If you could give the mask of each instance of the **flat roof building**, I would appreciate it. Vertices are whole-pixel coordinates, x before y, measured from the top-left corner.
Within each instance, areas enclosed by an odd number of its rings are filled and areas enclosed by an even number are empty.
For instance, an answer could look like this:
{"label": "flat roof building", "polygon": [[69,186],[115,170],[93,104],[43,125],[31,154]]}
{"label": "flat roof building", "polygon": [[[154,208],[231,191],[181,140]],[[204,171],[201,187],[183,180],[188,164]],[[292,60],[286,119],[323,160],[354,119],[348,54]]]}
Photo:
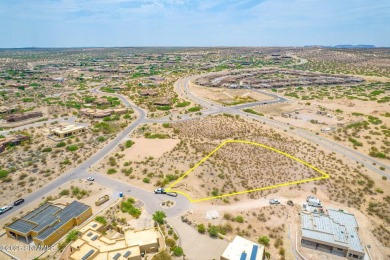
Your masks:
{"label": "flat roof building", "polygon": [[91,207],[77,201],[74,201],[63,209],[50,203],[47,203],[28,213],[21,218],[5,226],[6,233],[8,237],[18,239],[23,236],[28,244],[32,239],[35,244],[46,245],[51,245],[57,241],[75,226],[79,225],[82,223],[92,215],[92,211]]}
{"label": "flat roof building", "polygon": [[79,134],[80,133],[85,132],[85,128],[84,126],[76,125],[67,125],[65,126],[58,127],[56,128],[50,129],[50,134],[54,135],[61,138],[65,138],[70,136]]}
{"label": "flat roof building", "polygon": [[103,118],[109,116],[113,114],[125,114],[129,111],[128,108],[115,108],[113,109],[96,110],[92,109],[80,109],[80,114],[83,115],[94,118]]}
{"label": "flat roof building", "polygon": [[42,117],[44,113],[37,111],[35,112],[31,112],[15,114],[9,115],[4,118],[7,122],[11,123],[12,122],[17,122],[29,119],[38,117]]}
{"label": "flat roof building", "polygon": [[312,212],[307,212],[305,211],[301,212],[301,244],[306,247],[337,255],[346,257],[349,259],[364,259],[365,253],[359,239],[357,222],[353,214],[346,213],[342,211],[332,209],[328,209],[328,215]]}
{"label": "flat roof building", "polygon": [[89,259],[110,260],[108,259],[131,260],[142,260],[141,253],[153,253],[158,252],[165,247],[164,237],[156,228],[136,231],[128,230],[117,236],[110,238],[104,235],[107,228],[102,224],[92,219],[92,221],[78,231],[82,234],[78,239],[70,244],[70,252],[69,260]]}
{"label": "flat roof building", "polygon": [[234,239],[227,247],[220,258],[220,260],[260,260],[264,259],[264,254],[265,250],[264,246],[251,241],[244,238],[240,236],[236,236]]}
{"label": "flat roof building", "polygon": [[17,135],[8,137],[4,138],[1,138],[0,141],[0,153],[4,151],[7,147],[8,146],[13,146],[21,144],[22,142],[30,139],[30,137],[29,136],[21,135]]}

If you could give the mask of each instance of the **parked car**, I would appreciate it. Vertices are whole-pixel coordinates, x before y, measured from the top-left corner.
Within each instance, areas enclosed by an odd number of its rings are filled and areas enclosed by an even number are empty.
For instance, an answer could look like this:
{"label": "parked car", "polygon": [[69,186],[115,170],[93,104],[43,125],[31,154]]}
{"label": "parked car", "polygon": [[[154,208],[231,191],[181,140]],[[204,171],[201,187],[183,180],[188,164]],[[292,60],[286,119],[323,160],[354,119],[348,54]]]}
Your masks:
{"label": "parked car", "polygon": [[165,189],[163,188],[158,188],[154,190],[154,193],[157,194],[166,194]]}
{"label": "parked car", "polygon": [[269,202],[271,204],[280,204],[280,201],[276,199],[270,199]]}
{"label": "parked car", "polygon": [[19,199],[14,202],[14,206],[17,206],[23,203],[24,203],[24,199],[22,198],[20,199]]}
{"label": "parked car", "polygon": [[313,196],[309,196],[306,201],[307,201],[309,206],[318,207],[322,207],[321,203],[319,199]]}
{"label": "parked car", "polygon": [[5,206],[1,208],[0,209],[0,215],[13,208],[13,206]]}
{"label": "parked car", "polygon": [[87,180],[90,181],[94,181],[94,178],[92,177],[88,177]]}

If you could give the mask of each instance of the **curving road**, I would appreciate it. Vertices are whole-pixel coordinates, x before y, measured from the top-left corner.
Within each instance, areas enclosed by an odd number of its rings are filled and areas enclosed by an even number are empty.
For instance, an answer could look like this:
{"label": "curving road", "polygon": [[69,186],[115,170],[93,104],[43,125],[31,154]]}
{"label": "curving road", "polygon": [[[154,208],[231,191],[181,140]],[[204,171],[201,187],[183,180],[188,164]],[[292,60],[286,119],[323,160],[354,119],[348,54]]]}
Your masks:
{"label": "curving road", "polygon": [[280,103],[289,101],[287,99],[277,95],[262,91],[258,91],[276,99],[274,100],[264,101],[251,103],[228,107],[225,107],[221,105],[199,97],[193,94],[188,87],[190,81],[195,79],[200,76],[192,76],[178,80],[175,84],[175,88],[179,94],[201,105],[207,109],[206,111],[202,111],[205,115],[223,113],[229,113],[236,114],[267,123],[269,125],[280,129],[304,138],[311,142],[315,143],[362,164],[367,168],[383,176],[390,178],[390,174],[386,173],[378,168],[383,167],[388,171],[390,170],[390,166],[361,153],[321,136],[309,132],[305,130],[296,128],[290,130],[290,125],[264,117],[242,111],[241,109],[260,105]]}

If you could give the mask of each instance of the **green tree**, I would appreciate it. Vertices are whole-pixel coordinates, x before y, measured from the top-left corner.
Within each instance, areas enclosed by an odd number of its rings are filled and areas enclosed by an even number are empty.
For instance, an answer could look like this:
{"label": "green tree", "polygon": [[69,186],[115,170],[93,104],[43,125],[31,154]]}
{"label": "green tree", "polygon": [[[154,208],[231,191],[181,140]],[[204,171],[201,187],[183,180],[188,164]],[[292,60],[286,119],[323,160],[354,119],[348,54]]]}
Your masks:
{"label": "green tree", "polygon": [[156,211],[153,215],[153,220],[160,224],[163,224],[164,222],[164,218],[165,220],[166,216],[165,212],[161,211]]}
{"label": "green tree", "polygon": [[204,234],[206,231],[206,226],[205,228],[204,224],[199,224],[197,227],[199,233]]}
{"label": "green tree", "polygon": [[182,256],[183,254],[183,249],[180,247],[175,247],[174,251],[173,252],[174,255],[177,256]]}

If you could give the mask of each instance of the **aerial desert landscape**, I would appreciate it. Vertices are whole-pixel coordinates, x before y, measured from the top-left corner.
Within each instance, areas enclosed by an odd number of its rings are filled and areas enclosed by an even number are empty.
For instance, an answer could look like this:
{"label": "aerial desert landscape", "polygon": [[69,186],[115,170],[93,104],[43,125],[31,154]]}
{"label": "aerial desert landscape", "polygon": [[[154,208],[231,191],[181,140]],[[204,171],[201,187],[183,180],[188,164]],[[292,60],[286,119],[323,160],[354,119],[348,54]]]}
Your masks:
{"label": "aerial desert landscape", "polygon": [[1,25],[0,58],[0,260],[294,260],[381,260],[390,259],[390,88],[389,4],[385,1],[284,1],[280,0],[248,1],[133,1],[129,0],[31,1],[0,1]]}

